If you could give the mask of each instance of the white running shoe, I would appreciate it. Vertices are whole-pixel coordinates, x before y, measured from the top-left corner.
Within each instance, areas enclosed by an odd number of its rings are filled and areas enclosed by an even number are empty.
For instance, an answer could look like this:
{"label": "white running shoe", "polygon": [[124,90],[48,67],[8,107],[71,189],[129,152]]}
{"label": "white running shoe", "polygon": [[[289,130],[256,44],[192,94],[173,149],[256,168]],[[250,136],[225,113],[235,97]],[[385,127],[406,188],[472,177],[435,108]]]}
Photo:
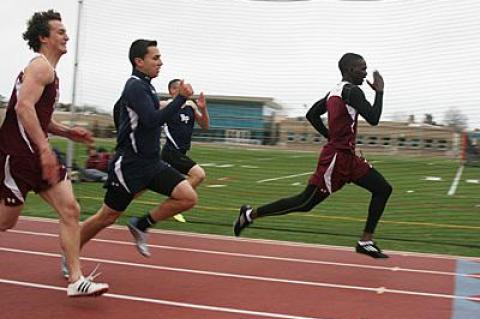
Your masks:
{"label": "white running shoe", "polygon": [[96,283],[92,281],[102,273],[94,275],[99,265],[92,271],[92,272],[89,276],[85,277],[81,276],[77,281],[68,285],[67,290],[67,295],[70,297],[80,297],[95,296],[99,296],[107,292],[109,288],[109,285],[105,283]]}
{"label": "white running shoe", "polygon": [[136,227],[139,218],[135,217],[132,217],[127,224],[128,228],[133,236],[135,241],[136,247],[140,254],[146,257],[150,257],[152,255],[151,254],[147,245],[148,234],[147,233],[142,231]]}
{"label": "white running shoe", "polygon": [[61,261],[61,270],[62,274],[65,279],[68,279],[70,274],[69,271],[67,264],[65,255],[62,254]]}
{"label": "white running shoe", "polygon": [[179,214],[174,215],[173,218],[177,221],[182,223],[186,223],[187,222],[185,218],[182,214],[179,213]]}

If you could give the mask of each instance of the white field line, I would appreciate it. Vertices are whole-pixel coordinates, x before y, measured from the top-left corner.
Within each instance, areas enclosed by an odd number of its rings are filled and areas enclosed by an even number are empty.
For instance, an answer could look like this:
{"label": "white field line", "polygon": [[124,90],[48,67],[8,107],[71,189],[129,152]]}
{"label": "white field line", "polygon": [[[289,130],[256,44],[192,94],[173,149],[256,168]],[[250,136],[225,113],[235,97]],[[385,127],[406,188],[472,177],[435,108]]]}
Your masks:
{"label": "white field line", "polygon": [[[317,250],[323,250],[344,251],[353,252],[352,248],[341,246],[314,244],[276,240],[248,238],[242,238],[230,236],[209,234],[203,234],[187,232],[156,229],[150,229],[149,232],[159,234],[182,237],[188,237],[219,240],[224,241],[230,241],[279,246],[309,248]],[[460,260],[480,262],[480,257],[472,257],[449,255],[400,251],[386,250],[384,251],[393,254],[403,256],[423,258],[430,258],[450,260]],[[58,220],[49,218],[37,217],[20,216],[20,219],[35,222],[44,222],[54,224],[58,224]],[[128,230],[125,226],[113,225],[108,228],[124,231]],[[11,233],[13,230],[9,230]]]}
{"label": "white field line", "polygon": [[[294,319],[323,319],[319,317],[311,317],[299,316],[284,314],[254,311],[226,307],[212,306],[165,300],[140,297],[129,295],[107,293],[101,296],[104,297],[125,300],[144,302],[154,304],[200,310],[219,312],[240,314],[244,315],[266,317],[271,318]],[[66,288],[50,285],[4,279],[0,278],[0,283],[18,286],[61,291],[66,291]]]}
{"label": "white field line", "polygon": [[312,174],[312,172],[305,172],[307,173],[303,173],[291,175],[283,176],[275,178],[266,179],[257,181],[257,183],[262,183],[270,181],[274,181],[279,180],[292,178],[305,175]]}
{"label": "white field line", "polygon": [[457,170],[455,177],[447,194],[449,196],[451,196],[455,194],[456,190],[460,180],[461,176],[463,172],[464,167],[462,164]]}
{"label": "white field line", "polygon": [[[233,273],[205,271],[189,269],[152,265],[137,263],[117,261],[106,259],[82,257],[81,260],[90,261],[101,263],[141,268],[186,273],[201,275],[212,276],[256,281],[271,282],[286,284],[291,284],[327,288],[353,290],[372,292],[379,294],[388,293],[394,294],[409,295],[436,298],[452,299],[476,301],[480,302],[480,297],[456,296],[458,295],[443,294],[405,290],[391,289],[384,287],[368,287],[340,284],[336,284],[320,282],[293,280],[271,277],[231,274]],[[0,251],[41,256],[46,257],[61,258],[60,254],[47,253],[43,252],[14,249],[0,247]]]}
{"label": "white field line", "polygon": [[[283,262],[318,265],[323,265],[339,267],[346,267],[373,270],[400,272],[414,273],[444,276],[454,276],[476,278],[480,279],[480,275],[465,274],[452,272],[439,271],[419,269],[405,268],[394,266],[389,267],[383,266],[377,266],[349,263],[342,263],[317,260],[294,258],[269,256],[263,255],[227,252],[221,251],[199,249],[178,247],[162,245],[158,245],[148,244],[150,248],[160,249],[176,251],[225,256],[232,257],[256,259]],[[103,243],[119,245],[134,246],[132,242],[103,239],[94,238],[92,241]],[[57,234],[13,230],[11,231],[19,234],[28,235],[50,237],[58,237]],[[0,248],[1,250],[16,250],[12,248]]]}

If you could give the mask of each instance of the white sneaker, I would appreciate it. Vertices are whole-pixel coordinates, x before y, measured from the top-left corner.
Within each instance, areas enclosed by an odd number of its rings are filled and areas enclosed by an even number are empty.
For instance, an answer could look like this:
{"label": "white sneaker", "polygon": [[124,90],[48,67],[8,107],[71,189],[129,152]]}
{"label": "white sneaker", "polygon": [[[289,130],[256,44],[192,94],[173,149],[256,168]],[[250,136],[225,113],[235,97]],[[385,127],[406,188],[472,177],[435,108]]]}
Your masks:
{"label": "white sneaker", "polygon": [[140,254],[146,257],[150,257],[151,254],[147,245],[147,241],[148,235],[147,233],[142,231],[136,227],[138,219],[137,217],[132,217],[127,224],[128,227],[135,241],[136,247]]}
{"label": "white sneaker", "polygon": [[61,270],[62,274],[65,279],[68,279],[70,274],[69,275],[69,270],[67,264],[65,255],[62,254],[61,261]]}
{"label": "white sneaker", "polygon": [[97,277],[101,273],[94,275],[94,272],[98,269],[98,265],[92,272],[89,276],[85,277],[81,276],[77,281],[68,285],[67,290],[67,295],[70,297],[79,297],[94,296],[98,296],[103,294],[107,292],[109,288],[109,285],[105,283],[96,283],[92,280]]}
{"label": "white sneaker", "polygon": [[186,223],[187,222],[185,218],[182,214],[179,213],[179,214],[174,215],[173,218],[177,221],[182,223]]}

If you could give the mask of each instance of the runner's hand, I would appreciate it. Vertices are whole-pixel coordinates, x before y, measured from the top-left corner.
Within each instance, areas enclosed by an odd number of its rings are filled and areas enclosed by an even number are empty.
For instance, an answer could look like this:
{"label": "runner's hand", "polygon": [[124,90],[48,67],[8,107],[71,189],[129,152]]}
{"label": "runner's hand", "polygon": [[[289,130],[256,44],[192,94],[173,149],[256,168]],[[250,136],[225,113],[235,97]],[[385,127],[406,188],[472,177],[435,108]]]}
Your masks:
{"label": "runner's hand", "polygon": [[87,145],[93,145],[94,142],[93,133],[87,129],[82,127],[76,127],[70,128],[69,134],[69,138],[74,141],[77,142],[83,143]]}
{"label": "runner's hand", "polygon": [[201,92],[196,102],[197,105],[200,110],[205,110],[206,106],[206,100],[204,95],[203,92]]}
{"label": "runner's hand", "polygon": [[371,88],[377,92],[383,92],[384,88],[384,82],[383,78],[377,70],[373,72],[373,83],[368,80],[367,81],[367,82]]}
{"label": "runner's hand", "polygon": [[54,152],[49,148],[40,152],[40,159],[42,171],[42,176],[43,180],[47,181],[51,185],[57,184],[59,177],[59,165],[58,160]]}

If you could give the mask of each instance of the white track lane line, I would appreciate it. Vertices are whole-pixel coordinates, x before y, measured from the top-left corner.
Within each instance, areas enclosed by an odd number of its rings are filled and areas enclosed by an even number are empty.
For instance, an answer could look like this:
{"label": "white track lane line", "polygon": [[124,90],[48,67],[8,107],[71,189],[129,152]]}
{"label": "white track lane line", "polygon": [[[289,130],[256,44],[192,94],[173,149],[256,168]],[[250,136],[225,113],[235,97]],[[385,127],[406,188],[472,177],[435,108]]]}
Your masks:
{"label": "white track lane line", "polygon": [[[286,314],[273,313],[256,311],[252,311],[240,309],[225,307],[212,306],[164,300],[140,297],[129,295],[107,293],[102,295],[102,297],[125,300],[143,302],[162,305],[209,311],[240,314],[244,315],[286,319],[325,319],[318,317],[312,317],[298,316]],[[66,288],[50,285],[28,282],[17,281],[0,278],[0,284],[6,284],[25,287],[62,291],[66,291]]]}
{"label": "white track lane line", "polygon": [[[151,233],[182,237],[188,237],[219,240],[224,241],[230,241],[251,243],[278,246],[310,248],[317,250],[321,250],[344,251],[352,252],[353,248],[342,246],[327,245],[319,244],[311,244],[299,242],[295,242],[275,240],[248,238],[242,238],[224,235],[204,234],[178,231],[155,229],[150,229],[149,232]],[[450,260],[462,259],[463,260],[480,262],[480,257],[473,257],[448,255],[429,253],[409,252],[403,251],[385,250],[386,253],[403,256],[423,258],[432,259],[430,258]],[[21,216],[20,219],[31,222],[44,222],[54,224],[58,224],[58,220],[49,218]],[[113,225],[108,228],[123,231],[128,231],[126,226]]]}
{"label": "white track lane line", "polygon": [[[363,291],[378,293],[386,293],[427,297],[438,298],[467,300],[480,302],[480,297],[470,297],[445,294],[404,290],[391,289],[384,287],[368,287],[340,284],[335,284],[320,282],[293,280],[271,277],[244,275],[240,275],[231,273],[207,271],[179,268],[153,265],[137,263],[118,261],[108,259],[81,257],[81,260],[109,264],[147,269],[187,273],[198,275],[240,279],[245,280],[280,283],[285,284],[291,284],[327,288]],[[37,251],[15,249],[0,247],[0,251],[54,258],[61,258],[60,254],[49,253]]]}
{"label": "white track lane line", "polygon": [[[257,259],[296,263],[326,265],[338,267],[346,267],[366,269],[377,270],[383,270],[399,272],[405,272],[446,276],[454,276],[474,278],[480,278],[480,275],[463,274],[459,273],[419,269],[405,268],[394,266],[389,267],[383,266],[377,266],[358,264],[333,262],[318,260],[296,258],[280,257],[252,254],[226,252],[224,251],[208,250],[161,245],[148,244],[150,248],[162,249],[176,251],[181,251],[195,253],[199,253],[224,256]],[[49,237],[57,238],[58,234],[16,230],[11,230],[10,232],[25,235]],[[135,246],[132,242],[113,240],[94,238],[91,241],[118,245]]]}

